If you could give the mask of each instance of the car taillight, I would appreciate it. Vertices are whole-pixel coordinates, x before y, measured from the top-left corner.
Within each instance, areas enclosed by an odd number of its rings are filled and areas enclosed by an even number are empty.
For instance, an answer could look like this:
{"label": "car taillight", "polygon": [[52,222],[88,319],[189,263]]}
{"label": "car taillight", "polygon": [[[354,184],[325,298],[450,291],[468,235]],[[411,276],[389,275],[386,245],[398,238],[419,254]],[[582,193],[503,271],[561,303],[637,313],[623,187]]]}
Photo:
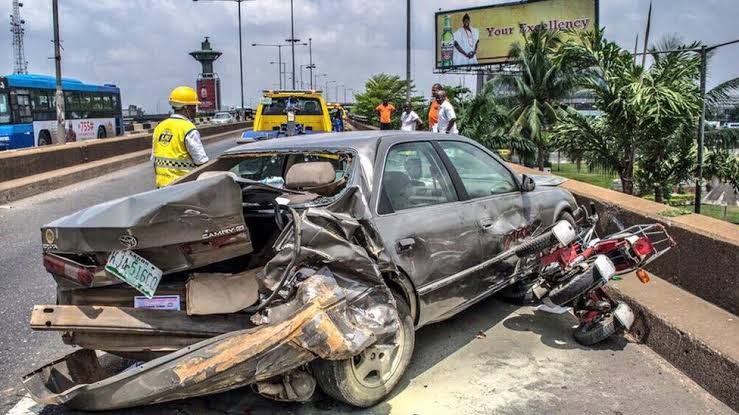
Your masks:
{"label": "car taillight", "polygon": [[46,270],[53,274],[63,276],[84,286],[88,287],[92,285],[94,275],[92,271],[88,268],[70,261],[65,260],[60,257],[48,254],[44,254],[43,259],[43,263]]}
{"label": "car taillight", "polygon": [[635,241],[632,246],[635,252],[640,256],[646,256],[654,251],[653,245],[647,237],[642,237]]}

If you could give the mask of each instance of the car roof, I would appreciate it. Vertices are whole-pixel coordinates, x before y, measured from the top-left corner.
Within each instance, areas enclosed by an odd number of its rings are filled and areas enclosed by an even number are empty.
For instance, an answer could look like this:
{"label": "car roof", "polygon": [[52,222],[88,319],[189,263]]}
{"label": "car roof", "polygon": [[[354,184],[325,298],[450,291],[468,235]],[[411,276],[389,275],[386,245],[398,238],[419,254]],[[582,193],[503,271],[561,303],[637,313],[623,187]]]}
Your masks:
{"label": "car roof", "polygon": [[447,140],[451,139],[472,142],[472,140],[462,136],[441,134],[424,131],[415,132],[370,130],[372,131],[356,131],[337,133],[308,134],[290,137],[282,137],[252,142],[234,147],[224,152],[224,156],[244,153],[283,150],[299,150],[334,149],[345,148],[352,149],[361,154],[368,156],[374,152],[381,139],[398,140],[416,139],[421,140]]}
{"label": "car roof", "polygon": [[292,96],[299,97],[312,97],[317,98],[322,97],[321,92],[309,91],[265,91],[263,95],[267,97],[288,97]]}

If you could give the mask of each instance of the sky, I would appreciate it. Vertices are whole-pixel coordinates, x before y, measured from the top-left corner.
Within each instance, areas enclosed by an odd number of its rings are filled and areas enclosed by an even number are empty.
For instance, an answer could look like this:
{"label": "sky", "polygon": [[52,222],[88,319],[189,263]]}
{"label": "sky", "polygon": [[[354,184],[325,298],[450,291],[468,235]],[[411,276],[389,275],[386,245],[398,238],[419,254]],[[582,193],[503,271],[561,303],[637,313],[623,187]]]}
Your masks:
{"label": "sky", "polygon": [[[59,0],[63,76],[94,83],[114,83],[120,87],[123,105],[142,105],[150,114],[168,111],[167,96],[176,85],[193,85],[201,66],[188,53],[199,48],[204,36],[210,37],[213,48],[224,52],[214,65],[222,81],[223,105],[239,105],[238,6],[232,1],[148,0]],[[314,62],[318,72],[328,74],[320,79],[320,89],[330,80],[329,99],[335,100],[335,85],[346,86],[348,100],[353,90],[361,91],[367,77],[383,72],[405,76],[405,2],[401,0],[294,0],[295,37],[305,42],[312,37]],[[254,106],[263,89],[278,89],[278,68],[270,61],[277,61],[277,48],[251,47],[251,43],[282,43],[290,37],[290,0],[255,0],[242,3],[245,105]],[[655,0],[651,39],[658,40],[665,35],[678,34],[687,41],[697,40],[711,44],[739,38],[739,8],[736,0]],[[419,92],[427,96],[432,83],[463,84],[474,89],[474,76],[434,74],[434,11],[481,6],[506,2],[498,0],[412,0],[412,76]],[[51,0],[24,0],[21,14],[26,23],[25,50],[29,73],[54,74]],[[644,31],[649,0],[600,0],[600,22],[607,36],[629,50],[633,48],[636,33]],[[711,62],[709,87],[739,75],[739,44],[718,51]],[[13,71],[12,41],[9,28],[12,0],[0,0],[0,75]],[[299,65],[308,64],[308,47],[295,46],[296,78],[300,80]],[[283,60],[290,72],[290,48],[283,48]],[[344,88],[339,87],[339,99],[343,100]],[[303,80],[308,83],[308,71],[304,69]]]}

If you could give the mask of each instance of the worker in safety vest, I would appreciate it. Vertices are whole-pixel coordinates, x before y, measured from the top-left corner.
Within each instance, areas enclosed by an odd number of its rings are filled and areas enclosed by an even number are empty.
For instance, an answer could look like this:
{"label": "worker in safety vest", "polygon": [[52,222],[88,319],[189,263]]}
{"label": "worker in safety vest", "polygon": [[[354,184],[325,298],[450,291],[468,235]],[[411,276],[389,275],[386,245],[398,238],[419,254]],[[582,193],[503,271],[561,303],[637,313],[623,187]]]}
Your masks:
{"label": "worker in safety vest", "polygon": [[166,186],[180,177],[185,175],[198,166],[207,162],[208,158],[203,147],[200,135],[196,127],[191,121],[196,115],[196,107],[200,104],[196,92],[191,87],[181,86],[174,89],[170,94],[169,101],[175,113],[157,125],[153,133],[152,150],[152,160],[154,164],[156,176],[155,182],[157,189]]}

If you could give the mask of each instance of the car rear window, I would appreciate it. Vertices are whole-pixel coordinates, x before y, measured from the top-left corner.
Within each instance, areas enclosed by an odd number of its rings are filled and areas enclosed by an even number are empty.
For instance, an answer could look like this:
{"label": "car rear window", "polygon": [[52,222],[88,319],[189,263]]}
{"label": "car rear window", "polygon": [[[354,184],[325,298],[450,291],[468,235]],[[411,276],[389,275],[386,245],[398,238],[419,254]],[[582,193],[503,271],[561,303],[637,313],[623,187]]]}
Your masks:
{"label": "car rear window", "polygon": [[306,153],[302,154],[279,154],[263,155],[247,158],[241,161],[229,170],[243,178],[260,182],[277,187],[283,187],[286,173],[286,167],[298,163],[321,161],[327,161],[332,164],[336,172],[336,180],[341,179],[346,173],[349,167],[351,157],[345,154],[327,153]]}
{"label": "car rear window", "polygon": [[289,103],[294,106],[298,115],[323,115],[320,100],[315,98],[295,97],[281,97],[279,98],[267,98],[263,100],[262,115],[285,115]]}

